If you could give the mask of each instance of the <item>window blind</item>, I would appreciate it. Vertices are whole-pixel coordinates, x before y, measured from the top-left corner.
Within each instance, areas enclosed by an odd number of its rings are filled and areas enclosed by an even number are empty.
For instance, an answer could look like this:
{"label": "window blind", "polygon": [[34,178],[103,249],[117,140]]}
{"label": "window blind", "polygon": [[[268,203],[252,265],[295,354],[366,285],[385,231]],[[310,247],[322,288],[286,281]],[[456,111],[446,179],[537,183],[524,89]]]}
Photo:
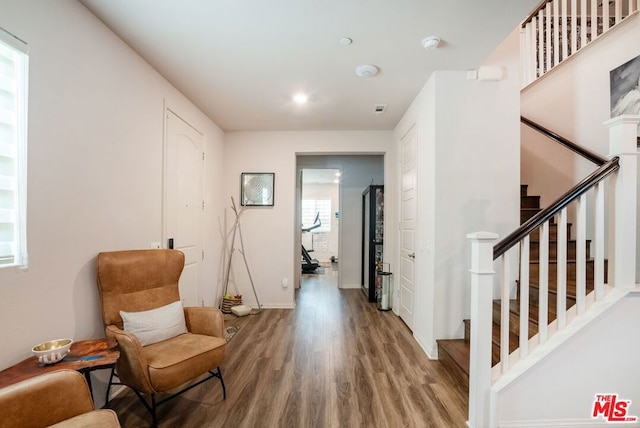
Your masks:
{"label": "window blind", "polygon": [[331,199],[322,199],[318,200],[314,199],[303,199],[301,204],[302,218],[302,225],[306,228],[313,225],[317,214],[319,213],[319,217],[321,222],[321,227],[317,228],[312,231],[314,233],[327,232],[331,231]]}
{"label": "window blind", "polygon": [[11,266],[27,266],[26,227],[26,149],[28,58],[26,44],[0,28],[0,267]]}

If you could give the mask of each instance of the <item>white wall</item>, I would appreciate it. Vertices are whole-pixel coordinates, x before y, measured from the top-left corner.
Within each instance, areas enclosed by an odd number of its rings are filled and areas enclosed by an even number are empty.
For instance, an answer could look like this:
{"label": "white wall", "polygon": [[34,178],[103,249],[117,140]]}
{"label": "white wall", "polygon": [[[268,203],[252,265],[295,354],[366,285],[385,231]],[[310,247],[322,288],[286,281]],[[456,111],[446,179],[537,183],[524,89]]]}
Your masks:
{"label": "white wall", "polygon": [[435,357],[435,339],[463,337],[463,319],[469,318],[469,246],[466,233],[482,230],[496,232],[502,237],[516,228],[519,222],[519,138],[518,38],[512,34],[483,64],[501,66],[505,77],[500,81],[486,81],[468,80],[466,71],[439,71],[434,73],[396,128],[395,139],[396,143],[414,122],[417,127],[418,149],[418,202],[416,256],[416,282],[414,336],[429,355]]}
{"label": "white wall", "polygon": [[[522,115],[572,141],[607,158],[609,142],[608,129],[601,124],[610,118],[610,71],[640,54],[640,15],[635,13],[609,32],[570,58],[564,63],[530,85],[522,91]],[[522,151],[522,181],[530,185],[530,194],[541,194],[543,206],[547,205],[596,168],[593,164],[542,138],[523,126]],[[640,266],[640,251],[638,255],[638,266]],[[640,230],[636,242],[640,238]]]}
{"label": "white wall", "polygon": [[[385,159],[384,169],[380,168],[380,157],[374,157],[356,167],[357,163],[352,160],[350,168],[346,168],[341,185],[342,205],[344,212],[342,219],[342,225],[343,229],[341,246],[342,260],[340,276],[340,288],[360,288],[362,284],[362,193],[369,184],[384,184],[388,181],[382,175],[388,176],[387,169],[391,168],[394,172],[397,165],[391,164]],[[392,254],[384,239],[393,229],[393,217],[386,209],[385,214],[385,233],[383,239],[383,262],[388,262],[388,257]],[[391,143],[391,132],[387,132],[388,142]]]}
{"label": "white wall", "polygon": [[[246,252],[260,301],[263,307],[294,307],[294,285],[300,270],[300,226],[296,208],[297,182],[296,157],[310,155],[363,154],[384,154],[391,150],[392,131],[323,131],[287,132],[230,132],[225,135],[225,190],[228,196],[238,197],[239,191],[238,183],[241,172],[260,171],[275,172],[275,203],[273,207],[247,209],[243,215],[242,226],[244,232]],[[242,268],[236,264],[233,270],[239,273],[233,284],[247,299],[248,304],[255,304],[247,278],[241,272]],[[384,159],[384,183],[394,182],[396,166],[391,154]],[[348,209],[345,201],[352,200],[349,189],[342,183],[342,212]],[[341,263],[340,268],[345,276],[350,269],[359,271],[359,265]],[[343,240],[341,255],[342,260],[350,250]],[[344,230],[350,230],[343,215],[340,227]],[[343,172],[343,183],[348,179],[350,171],[345,168]],[[393,209],[387,210],[388,218],[393,221]],[[287,279],[289,287],[282,287],[282,279]],[[386,236],[394,230],[389,226],[385,231]]]}
{"label": "white wall", "polygon": [[205,246],[208,256],[205,261],[204,278],[206,302],[213,303],[218,273],[217,266],[220,250],[213,221],[220,208],[219,196],[222,173],[223,132],[219,129],[125,44],[76,1],[0,0],[0,26],[26,41],[30,49],[28,205],[28,239],[30,262],[28,270],[0,269],[0,341],[4,345],[0,357],[0,370],[30,356],[30,347],[42,341],[68,336],[77,340],[104,336],[95,276],[95,258],[99,251],[145,248],[161,240],[163,116],[163,100],[206,135],[206,204]]}
{"label": "white wall", "polygon": [[[469,318],[469,287],[470,247],[465,235],[470,232],[484,230],[498,233],[502,238],[517,228],[519,221],[519,142],[517,72],[517,66],[507,71],[507,79],[499,82],[466,81],[464,72],[446,72],[436,74],[438,124],[436,131],[436,200],[443,203],[436,204],[436,247],[444,251],[435,253],[435,300],[443,303],[436,307],[436,338],[463,337],[462,318]],[[505,58],[497,57],[494,64],[505,66],[510,65]],[[453,126],[462,119],[463,126]]]}
{"label": "white wall", "polygon": [[640,336],[628,333],[640,330],[640,294],[636,292],[630,294],[581,330],[520,377],[496,392],[499,402],[497,413],[500,425],[517,427],[550,426],[591,426],[597,421],[599,426],[607,426],[605,420],[592,421],[591,416],[595,394],[618,393],[619,399],[631,400],[629,415],[640,417],[640,392],[637,379],[637,352],[640,347]]}
{"label": "white wall", "polygon": [[[610,71],[640,54],[640,45],[636,42],[640,36],[640,16],[636,13],[628,18],[611,31],[571,57],[564,63],[530,85],[522,91],[522,115],[583,146],[606,157],[608,150],[608,129],[601,124],[610,118]],[[532,166],[526,165],[529,161],[523,148],[523,175]],[[582,174],[583,171],[574,166],[576,174]],[[532,148],[531,151],[543,151],[544,149]],[[562,169],[572,168],[563,163]]]}
{"label": "white wall", "polygon": [[[435,302],[435,256],[436,252],[435,237],[436,220],[435,216],[436,192],[436,164],[435,147],[437,143],[435,136],[436,113],[435,108],[436,81],[433,74],[426,83],[394,130],[394,141],[396,145],[396,157],[400,160],[401,139],[411,128],[415,126],[417,150],[416,185],[417,194],[416,199],[417,219],[415,227],[416,243],[414,276],[415,280],[413,334],[430,358],[435,358],[437,352],[435,345],[435,307],[439,302]],[[392,303],[394,312],[398,313],[400,279],[394,282],[394,289]],[[399,187],[395,194],[395,206],[401,207],[401,192]],[[400,266],[400,255],[397,254],[396,266]],[[400,175],[402,171],[398,171],[398,187],[401,182]],[[396,242],[396,248],[400,248],[400,243]],[[398,209],[398,219],[402,215]],[[401,271],[396,276],[400,278]]]}

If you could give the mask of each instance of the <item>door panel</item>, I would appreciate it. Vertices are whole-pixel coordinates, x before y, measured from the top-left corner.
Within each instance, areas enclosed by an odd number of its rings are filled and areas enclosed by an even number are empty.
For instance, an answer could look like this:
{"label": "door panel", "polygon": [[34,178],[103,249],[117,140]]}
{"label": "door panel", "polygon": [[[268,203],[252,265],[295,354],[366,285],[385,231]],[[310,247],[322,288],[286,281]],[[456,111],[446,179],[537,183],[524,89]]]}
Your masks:
{"label": "door panel", "polygon": [[416,218],[416,214],[415,199],[412,195],[404,194],[403,197],[410,197],[410,199],[402,200],[402,221],[412,221]]}
{"label": "door panel", "polygon": [[166,110],[166,119],[164,216],[165,247],[168,239],[173,239],[173,248],[180,250],[185,254],[185,266],[179,282],[180,293],[184,306],[191,306],[200,305],[202,300],[200,289],[201,267],[203,256],[201,238],[201,222],[203,210],[203,193],[202,189],[203,171],[203,136],[186,122],[169,110]]}
{"label": "door panel", "polygon": [[410,258],[405,258],[401,261],[402,265],[403,278],[410,283],[413,283],[414,278],[413,275],[413,263]]}
{"label": "door panel", "polygon": [[414,281],[415,261],[415,235],[416,213],[416,132],[414,124],[401,140],[401,183],[402,187],[401,202],[401,219],[400,248],[401,262],[399,304],[399,315],[411,330],[413,327],[413,322],[415,285]]}

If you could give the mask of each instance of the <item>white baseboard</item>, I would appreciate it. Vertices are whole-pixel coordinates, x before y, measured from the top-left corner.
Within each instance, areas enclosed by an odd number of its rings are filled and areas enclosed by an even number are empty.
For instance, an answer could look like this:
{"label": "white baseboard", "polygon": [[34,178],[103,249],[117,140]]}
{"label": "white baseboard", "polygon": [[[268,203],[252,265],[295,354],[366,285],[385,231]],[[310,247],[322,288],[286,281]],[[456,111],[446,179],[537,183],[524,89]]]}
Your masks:
{"label": "white baseboard", "polygon": [[438,360],[437,346],[431,345],[431,346],[424,343],[423,342],[418,336],[414,334],[413,336],[416,341],[421,348],[425,353],[430,360]]}
{"label": "white baseboard", "polygon": [[289,304],[276,303],[268,304],[270,303],[265,304],[261,304],[261,308],[264,309],[295,309],[296,305],[295,306],[295,302],[293,302]]}
{"label": "white baseboard", "polygon": [[128,388],[127,386],[121,385],[113,385],[111,388],[110,395],[109,399],[110,401],[124,393]]}
{"label": "white baseboard", "polygon": [[343,284],[338,288],[345,289],[360,289],[361,287],[361,285],[357,284]]}
{"label": "white baseboard", "polygon": [[[610,427],[613,425],[600,419],[581,418],[579,419],[545,419],[521,421],[514,420],[512,421],[502,421],[498,423],[498,428],[544,428],[548,427],[567,428],[596,427]],[[616,425],[620,426],[620,424],[612,424]],[[623,427],[626,424],[622,424]]]}

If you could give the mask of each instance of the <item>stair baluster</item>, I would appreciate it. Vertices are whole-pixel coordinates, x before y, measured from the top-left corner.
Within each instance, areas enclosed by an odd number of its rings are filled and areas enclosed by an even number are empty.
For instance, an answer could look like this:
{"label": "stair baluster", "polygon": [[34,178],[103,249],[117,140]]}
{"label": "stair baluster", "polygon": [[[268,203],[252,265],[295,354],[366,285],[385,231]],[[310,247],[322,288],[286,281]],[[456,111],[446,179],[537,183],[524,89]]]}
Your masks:
{"label": "stair baluster", "polygon": [[[499,378],[527,358],[540,358],[553,350],[549,347],[534,349],[576,318],[583,318],[591,304],[607,298],[604,294],[607,275],[607,264],[605,258],[604,181],[611,173],[618,172],[614,184],[615,195],[611,198],[614,226],[610,231],[613,259],[613,276],[607,284],[623,291],[635,287],[636,271],[636,255],[637,131],[640,116],[624,116],[605,122],[610,128],[610,152],[616,155],[583,180],[549,207],[541,211],[524,202],[531,200],[523,186],[521,194],[522,204],[522,226],[492,247],[495,263],[502,263],[498,270],[502,276],[500,298],[493,302],[493,329],[490,325],[487,303],[477,299],[491,299],[492,271],[486,263],[489,249],[487,244],[495,234],[484,232],[468,234],[472,241],[471,302],[470,342],[472,359],[469,372],[469,426],[497,426],[499,421],[491,419],[497,415],[489,410],[499,406],[491,401],[505,392],[511,378]],[[521,263],[518,302],[510,300],[510,257],[519,245]],[[590,259],[591,241],[587,241],[587,193],[594,189],[594,259]],[[567,221],[567,206],[576,202],[576,241],[569,241],[571,226]],[[492,355],[492,363],[498,363],[487,378],[488,353]],[[446,353],[444,341],[438,341],[439,352]],[[526,364],[519,366],[517,373],[526,371]],[[516,345],[520,344],[520,353],[513,352]],[[610,293],[616,300],[622,293]],[[512,341],[513,329],[519,337]],[[490,395],[491,381],[496,382]],[[469,323],[465,320],[465,335]],[[549,299],[555,293],[556,301]],[[559,337],[560,343],[567,338]],[[496,325],[499,332],[496,340]]]}
{"label": "stair baluster", "polygon": [[595,191],[595,208],[594,212],[595,232],[594,238],[595,244],[595,252],[594,257],[595,261],[594,272],[594,278],[595,300],[597,301],[601,300],[604,295],[604,258],[605,238],[604,233],[605,227],[604,218],[605,220],[604,210],[605,206],[604,197],[604,184],[601,182],[597,184]]}
{"label": "stair baluster", "polygon": [[501,368],[503,373],[507,372],[509,368],[509,351],[510,347],[509,338],[509,322],[510,318],[509,305],[511,298],[510,273],[509,268],[510,264],[506,254],[505,254],[500,257],[500,262],[502,266],[502,284],[500,324],[508,327],[500,329],[500,359],[503,363]]}
{"label": "stair baluster", "polygon": [[523,21],[521,34],[523,82],[524,87],[551,70],[567,58],[586,46],[618,24],[630,15],[638,10],[637,2],[633,0],[613,0],[609,1],[587,0],[547,0],[541,4]]}
{"label": "stair baluster", "polygon": [[557,254],[557,271],[556,288],[557,292],[556,301],[556,310],[559,330],[564,328],[566,324],[567,280],[566,271],[567,273],[567,240],[562,238],[567,236],[567,208],[563,208],[560,212],[558,216],[557,237],[558,241]]}
{"label": "stair baluster", "polygon": [[[520,288],[519,292],[520,306],[519,331],[527,331],[529,324],[529,299],[530,295],[529,282],[530,275],[529,271],[530,267],[530,235],[527,235],[521,242],[520,246],[521,250],[520,271]],[[528,346],[529,342],[528,334],[519,334],[520,359],[525,358],[528,354]]]}
{"label": "stair baluster", "polygon": [[[541,344],[547,341],[548,335],[548,299],[549,277],[549,221],[545,221],[540,228],[539,259],[539,276],[538,289],[539,293],[538,302],[538,323],[539,343]],[[557,239],[561,240],[567,238],[558,236]],[[525,334],[526,330],[521,330],[520,334]]]}

